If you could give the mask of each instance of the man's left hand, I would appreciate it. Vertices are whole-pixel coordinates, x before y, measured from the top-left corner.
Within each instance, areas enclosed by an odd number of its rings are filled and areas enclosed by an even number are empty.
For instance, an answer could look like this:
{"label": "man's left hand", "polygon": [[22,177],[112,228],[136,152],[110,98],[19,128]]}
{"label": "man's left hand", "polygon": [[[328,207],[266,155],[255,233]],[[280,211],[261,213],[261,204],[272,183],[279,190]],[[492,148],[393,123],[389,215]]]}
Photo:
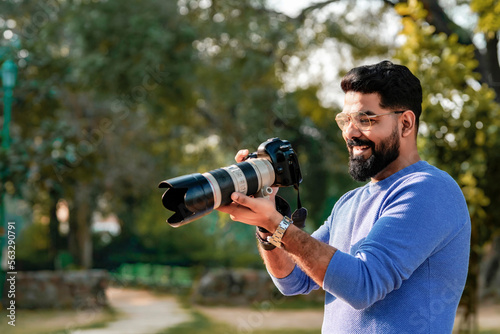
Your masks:
{"label": "man's left hand", "polygon": [[228,213],[233,221],[238,221],[250,225],[259,226],[264,228],[273,234],[283,217],[281,214],[276,211],[274,202],[265,198],[253,198],[240,193],[234,192],[231,196],[233,202],[228,205],[220,207],[217,210]]}

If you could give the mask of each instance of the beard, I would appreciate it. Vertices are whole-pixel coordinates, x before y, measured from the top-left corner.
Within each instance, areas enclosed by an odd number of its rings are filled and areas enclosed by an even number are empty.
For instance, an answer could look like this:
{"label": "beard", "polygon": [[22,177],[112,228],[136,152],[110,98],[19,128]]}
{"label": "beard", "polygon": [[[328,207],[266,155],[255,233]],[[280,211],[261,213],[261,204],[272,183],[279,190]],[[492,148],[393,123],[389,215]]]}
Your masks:
{"label": "beard", "polygon": [[[377,146],[372,141],[356,139],[348,140],[347,145],[349,149],[349,173],[354,180],[363,182],[375,176],[391,163],[398,158],[400,145],[399,138],[399,132],[396,126],[391,135]],[[354,156],[351,147],[353,146],[369,146],[372,153],[370,157],[366,159],[362,156]]]}

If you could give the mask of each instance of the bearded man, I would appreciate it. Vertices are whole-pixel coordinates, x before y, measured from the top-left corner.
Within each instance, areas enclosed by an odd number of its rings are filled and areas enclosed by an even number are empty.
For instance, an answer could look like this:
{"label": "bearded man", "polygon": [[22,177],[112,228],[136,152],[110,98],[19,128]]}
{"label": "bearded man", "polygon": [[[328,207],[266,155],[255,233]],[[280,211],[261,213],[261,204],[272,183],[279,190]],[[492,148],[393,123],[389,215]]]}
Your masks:
{"label": "bearded man", "polygon": [[[470,219],[465,199],[457,183],[445,172],[420,159],[417,149],[417,134],[422,101],[422,89],[419,81],[406,67],[384,61],[377,64],[354,68],[346,74],[341,83],[345,95],[343,111],[335,116],[349,151],[349,172],[355,180],[370,182],[345,194],[334,206],[329,217],[320,228],[310,235],[293,225],[290,219],[280,215],[271,199],[249,197],[239,193],[232,193],[232,203],[219,209],[230,214],[233,220],[260,227],[257,232],[261,256],[276,286],[284,295],[305,294],[321,287],[325,292],[325,308],[322,333],[413,333],[451,333],[459,301],[466,281],[470,244]],[[239,163],[248,155],[248,150],[241,150],[235,158]]]}

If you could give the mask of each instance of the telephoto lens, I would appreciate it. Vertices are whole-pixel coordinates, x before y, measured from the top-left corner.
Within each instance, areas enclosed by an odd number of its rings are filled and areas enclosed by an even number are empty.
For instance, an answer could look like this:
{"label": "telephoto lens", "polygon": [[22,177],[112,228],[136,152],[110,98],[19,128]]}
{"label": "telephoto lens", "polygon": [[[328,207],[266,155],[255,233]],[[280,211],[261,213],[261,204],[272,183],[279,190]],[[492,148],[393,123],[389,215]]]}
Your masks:
{"label": "telephoto lens", "polygon": [[183,225],[199,218],[220,207],[231,203],[230,195],[234,192],[239,192],[248,195],[256,194],[261,188],[267,188],[273,184],[275,177],[271,162],[265,159],[250,159],[240,163],[201,174],[197,173],[178,177],[165,181],[160,184],[160,188],[169,188],[164,194],[162,198],[163,205],[168,209],[175,212],[173,216],[168,219],[168,223],[175,227]]}
{"label": "telephoto lens", "polygon": [[163,195],[162,200],[164,207],[174,213],[167,221],[171,226],[176,227],[184,225],[202,217],[221,206],[231,203],[230,195],[234,192],[238,192],[248,195],[264,196],[269,195],[271,186],[283,186],[298,185],[302,180],[297,158],[288,141],[283,141],[278,138],[272,138],[260,145],[257,152],[250,154],[247,160],[230,166],[217,169],[202,174],[197,173],[181,176],[164,181],[159,184],[159,188],[167,188]]}

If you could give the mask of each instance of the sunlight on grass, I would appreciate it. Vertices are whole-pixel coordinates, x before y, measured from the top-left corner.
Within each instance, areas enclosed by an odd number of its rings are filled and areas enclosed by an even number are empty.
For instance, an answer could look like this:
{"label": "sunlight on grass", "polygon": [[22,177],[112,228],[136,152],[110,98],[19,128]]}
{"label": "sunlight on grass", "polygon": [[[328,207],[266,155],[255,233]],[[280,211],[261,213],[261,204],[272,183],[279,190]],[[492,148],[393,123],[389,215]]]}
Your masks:
{"label": "sunlight on grass", "polygon": [[[162,331],[156,334],[212,334],[216,333],[219,334],[231,334],[238,333],[238,329],[227,324],[215,322],[198,312],[192,312],[192,322],[181,324],[175,327]],[[246,329],[243,333],[262,334],[319,334],[318,330],[311,331],[309,330],[303,330],[283,329],[281,330],[258,330],[250,332]]]}
{"label": "sunlight on grass", "polygon": [[[111,309],[106,308],[97,310],[30,310],[18,309],[16,312],[16,318],[15,327],[11,326],[5,321],[0,322],[0,333],[25,334],[61,334],[70,333],[71,330],[89,328],[98,328],[106,326],[107,323],[118,318],[119,314],[115,311]],[[0,319],[8,319],[5,310],[0,310]]]}

